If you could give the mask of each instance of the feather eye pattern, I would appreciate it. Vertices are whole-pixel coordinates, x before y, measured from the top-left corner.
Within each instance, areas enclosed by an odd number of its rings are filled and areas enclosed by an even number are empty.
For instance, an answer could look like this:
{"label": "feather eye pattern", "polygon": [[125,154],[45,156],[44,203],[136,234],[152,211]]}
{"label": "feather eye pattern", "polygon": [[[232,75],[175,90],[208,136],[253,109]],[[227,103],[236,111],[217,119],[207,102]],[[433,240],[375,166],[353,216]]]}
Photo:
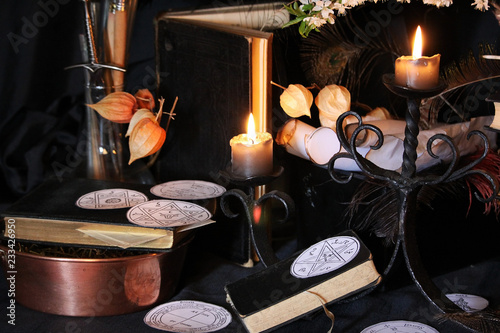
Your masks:
{"label": "feather eye pattern", "polygon": [[[321,30],[310,35],[301,41],[299,50],[302,69],[309,84],[315,84],[321,87],[331,84],[343,85],[351,92],[354,102],[360,102],[375,106],[381,105],[382,101],[391,103],[395,101],[382,83],[382,74],[394,72],[394,61],[398,56],[408,53],[409,48],[404,19],[397,17],[392,18],[389,26],[382,29],[375,34],[367,29],[367,22],[373,19],[366,8],[352,9],[347,15],[338,20],[335,24],[322,26]],[[392,111],[398,108],[392,106]],[[399,100],[395,105],[399,105]]]}

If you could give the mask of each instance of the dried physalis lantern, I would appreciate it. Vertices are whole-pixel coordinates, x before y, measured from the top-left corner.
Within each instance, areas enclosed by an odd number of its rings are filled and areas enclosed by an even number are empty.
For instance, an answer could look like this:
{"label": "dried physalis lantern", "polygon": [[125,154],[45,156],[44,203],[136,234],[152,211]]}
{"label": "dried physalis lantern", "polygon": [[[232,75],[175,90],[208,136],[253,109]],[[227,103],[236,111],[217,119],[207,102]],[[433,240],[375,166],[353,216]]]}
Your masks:
{"label": "dried physalis lantern", "polygon": [[133,130],[129,140],[130,155],[129,165],[136,160],[153,154],[159,150],[165,141],[166,136],[166,132],[157,122],[147,118],[142,118],[136,125],[135,131]]}
{"label": "dried physalis lantern", "polygon": [[141,120],[145,118],[148,118],[152,120],[157,121],[156,116],[149,110],[145,108],[144,108],[136,111],[136,112],[130,121],[125,137],[129,137],[131,134],[133,129],[136,128],[137,123]]}
{"label": "dried physalis lantern", "polygon": [[153,110],[155,106],[154,98],[151,92],[147,89],[140,89],[135,93],[135,97],[137,101],[137,104],[136,109],[146,109]]}
{"label": "dried physalis lantern", "polygon": [[136,99],[132,94],[125,92],[114,92],[107,95],[101,100],[94,104],[87,105],[95,110],[104,118],[117,123],[129,123],[134,113],[136,103]]}
{"label": "dried physalis lantern", "polygon": [[319,119],[322,126],[329,127],[336,130],[336,121],[341,114],[350,110],[351,100],[350,92],[345,87],[337,85],[328,85],[319,91],[315,101],[319,111]]}
{"label": "dried physalis lantern", "polygon": [[298,84],[290,84],[283,92],[280,97],[280,104],[284,111],[291,117],[296,118],[302,116],[306,116],[311,117],[310,108],[312,104],[314,99],[312,94],[307,88],[302,85]]}
{"label": "dried physalis lantern", "polygon": [[376,107],[376,108],[369,111],[366,115],[362,117],[363,121],[363,122],[370,121],[388,120],[393,118],[387,109],[383,107]]}
{"label": "dried physalis lantern", "polygon": [[[160,124],[164,100],[161,98],[159,111],[157,115],[154,115],[149,109],[140,109],[135,113],[130,122],[126,135],[129,139],[130,158],[129,163],[130,164],[136,160],[156,153],[162,146],[166,138],[166,130],[161,127]],[[173,109],[170,113],[169,121],[172,119]]]}
{"label": "dried physalis lantern", "polygon": [[129,165],[136,160],[153,154],[159,150],[165,141],[166,135],[166,131],[160,125],[156,116],[150,111],[146,109],[141,109],[135,114],[130,123],[126,136],[129,136],[129,142],[130,156]]}

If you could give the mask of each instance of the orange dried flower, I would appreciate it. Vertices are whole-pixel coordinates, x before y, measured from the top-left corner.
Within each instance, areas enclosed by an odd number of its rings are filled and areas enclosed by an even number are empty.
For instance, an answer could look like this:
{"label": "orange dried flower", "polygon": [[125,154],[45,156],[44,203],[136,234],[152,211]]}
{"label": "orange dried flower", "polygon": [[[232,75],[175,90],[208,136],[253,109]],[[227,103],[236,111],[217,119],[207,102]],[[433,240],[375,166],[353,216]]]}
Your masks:
{"label": "orange dried flower", "polygon": [[114,92],[107,95],[101,100],[94,104],[87,105],[95,110],[104,118],[117,123],[129,123],[134,113],[136,101],[135,97],[129,93],[125,92]]}
{"label": "orange dried flower", "polygon": [[166,138],[166,131],[159,124],[155,115],[150,111],[146,109],[141,109],[135,114],[130,123],[126,136],[130,136],[129,141],[130,156],[129,165],[136,160],[153,154],[159,150],[163,144]]}
{"label": "orange dried flower", "polygon": [[137,109],[141,109],[145,108],[146,109],[153,110],[155,106],[155,103],[154,98],[151,92],[147,89],[140,89],[135,93],[135,97],[137,101]]}

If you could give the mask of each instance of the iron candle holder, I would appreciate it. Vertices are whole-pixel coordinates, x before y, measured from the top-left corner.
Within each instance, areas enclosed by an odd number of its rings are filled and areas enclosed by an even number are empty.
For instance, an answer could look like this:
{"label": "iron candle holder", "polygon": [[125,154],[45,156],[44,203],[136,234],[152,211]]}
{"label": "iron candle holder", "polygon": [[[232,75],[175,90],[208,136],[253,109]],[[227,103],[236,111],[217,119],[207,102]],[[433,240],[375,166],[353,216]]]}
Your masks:
{"label": "iron candle holder", "polygon": [[232,218],[241,215],[232,210],[229,206],[229,198],[234,197],[242,204],[245,221],[249,227],[249,239],[259,259],[265,267],[267,267],[279,261],[275,254],[269,239],[269,230],[266,221],[261,219],[261,214],[255,209],[262,206],[267,199],[276,199],[281,203],[284,209],[284,217],[277,222],[284,222],[290,219],[294,215],[295,207],[294,203],[291,197],[283,192],[275,190],[271,191],[260,196],[256,194],[255,188],[266,185],[279,178],[284,170],[282,166],[275,166],[272,173],[267,175],[252,177],[242,177],[231,172],[230,168],[222,172],[223,176],[231,183],[239,187],[227,191],[222,195],[220,203],[222,211],[227,217]]}
{"label": "iron candle holder", "polygon": [[[346,157],[354,159],[364,175],[375,179],[384,181],[396,190],[398,197],[398,236],[392,256],[383,274],[385,277],[389,273],[398,255],[402,251],[409,274],[421,293],[441,312],[468,329],[475,329],[482,318],[480,314],[475,314],[475,319],[471,320],[471,316],[453,316],[453,314],[463,313],[463,310],[447,298],[445,294],[435,285],[422,264],[416,237],[416,223],[417,195],[422,186],[450,182],[472,174],[479,174],[486,178],[493,188],[493,195],[485,199],[475,193],[476,198],[483,202],[489,202],[495,199],[498,188],[497,182],[490,174],[483,170],[472,169],[477,165],[487,156],[489,145],[486,135],[480,131],[472,131],[468,134],[467,139],[474,135],[480,136],[484,144],[484,152],[478,159],[465,166],[457,168],[459,153],[451,138],[447,135],[437,134],[431,137],[427,143],[427,151],[432,158],[440,158],[432,152],[433,143],[437,140],[441,140],[451,149],[452,159],[442,175],[418,175],[416,166],[420,113],[420,107],[422,99],[432,97],[442,92],[446,86],[442,81],[435,88],[426,90],[417,90],[395,84],[393,74],[387,74],[383,76],[383,84],[394,94],[406,98],[407,102],[405,135],[403,144],[404,150],[401,172],[394,171],[381,168],[359,154],[356,150],[356,138],[363,130],[371,130],[377,135],[378,141],[371,149],[379,149],[383,144],[383,133],[375,126],[368,124],[363,124],[360,116],[354,112],[348,111],[337,119],[338,138],[346,152],[337,154],[329,161],[328,170],[331,177],[339,183],[346,183],[351,180],[353,173],[343,174],[336,172],[334,165],[337,158]],[[349,139],[342,129],[343,120],[348,116],[354,116],[358,119],[359,125]]]}

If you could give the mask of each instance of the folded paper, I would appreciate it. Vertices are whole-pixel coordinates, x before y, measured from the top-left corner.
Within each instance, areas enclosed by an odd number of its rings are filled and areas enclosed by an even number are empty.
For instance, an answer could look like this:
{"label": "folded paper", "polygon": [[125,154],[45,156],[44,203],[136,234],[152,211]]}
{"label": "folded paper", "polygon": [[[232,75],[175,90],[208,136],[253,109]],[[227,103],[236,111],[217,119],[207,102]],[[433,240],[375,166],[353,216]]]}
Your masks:
{"label": "folded paper", "polygon": [[94,230],[85,228],[81,228],[77,230],[88,236],[99,240],[111,246],[121,247],[119,248],[125,249],[138,246],[165,236],[163,235],[156,235],[137,233],[126,233],[109,231],[101,230]]}

